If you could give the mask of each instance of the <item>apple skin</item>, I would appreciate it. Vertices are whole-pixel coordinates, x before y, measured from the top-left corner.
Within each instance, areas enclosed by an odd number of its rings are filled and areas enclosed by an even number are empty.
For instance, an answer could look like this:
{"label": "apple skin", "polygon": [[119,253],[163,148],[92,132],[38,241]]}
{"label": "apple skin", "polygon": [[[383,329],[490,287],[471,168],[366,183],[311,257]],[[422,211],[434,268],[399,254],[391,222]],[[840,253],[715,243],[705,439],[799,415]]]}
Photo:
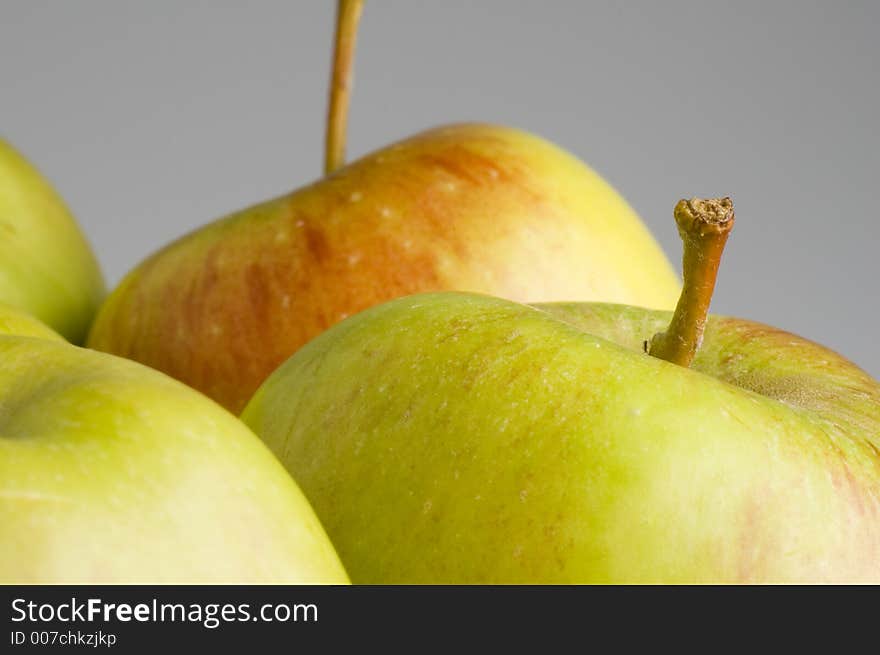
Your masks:
{"label": "apple skin", "polygon": [[89,245],[63,201],[40,173],[8,143],[0,138],[0,301],[20,308],[32,314],[74,343],[82,343],[97,309],[105,294],[105,288],[101,272]]}
{"label": "apple skin", "polygon": [[89,339],[90,347],[131,358],[157,368],[203,392],[238,413],[261,382],[294,351],[331,325],[372,305],[417,292],[444,290],[478,291],[522,301],[603,300],[671,309],[681,285],[662,252],[631,208],[605,181],[582,163],[546,141],[520,131],[488,125],[468,124],[430,130],[374,153],[301,190],[242,211],[192,233],[146,260],[125,278],[100,311]]}
{"label": "apple skin", "polygon": [[208,399],[164,375],[133,362],[48,339],[0,334],[0,495],[0,584],[185,583],[347,583],[346,575],[329,540],[302,493],[274,457],[240,421]]}
{"label": "apple skin", "polygon": [[788,333],[745,320],[711,317],[693,369],[686,369],[644,354],[641,343],[668,325],[671,313],[607,304],[558,304],[536,308],[484,296],[448,293],[411,296],[371,309],[332,328],[301,349],[266,380],[244,412],[243,420],[264,440],[295,477],[321,519],[354,583],[701,583],[880,582],[880,384],[834,352]]}
{"label": "apple skin", "polygon": [[65,340],[57,333],[40,321],[23,311],[0,302],[0,336],[7,335],[13,335],[40,338],[64,342]]}

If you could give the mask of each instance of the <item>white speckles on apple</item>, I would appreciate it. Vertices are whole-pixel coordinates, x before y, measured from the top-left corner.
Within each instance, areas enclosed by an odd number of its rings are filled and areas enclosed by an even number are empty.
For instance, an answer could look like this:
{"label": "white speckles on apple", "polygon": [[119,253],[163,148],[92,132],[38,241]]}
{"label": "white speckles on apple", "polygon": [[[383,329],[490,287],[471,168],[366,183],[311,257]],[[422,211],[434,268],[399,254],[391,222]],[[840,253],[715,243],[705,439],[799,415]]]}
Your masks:
{"label": "white speckles on apple", "polygon": [[350,203],[356,203],[362,200],[363,198],[363,194],[359,191],[355,191],[350,194],[349,199]]}
{"label": "white speckles on apple", "polygon": [[629,411],[630,416],[635,417],[640,417],[642,413],[642,409],[637,407],[635,408],[631,408]]}
{"label": "white speckles on apple", "polygon": [[489,177],[493,179],[498,179],[499,175],[499,171],[497,169],[493,168],[489,168],[488,171]]}
{"label": "white speckles on apple", "polygon": [[402,245],[404,249],[409,250],[411,249],[413,244],[411,240],[407,239],[402,242]]}
{"label": "white speckles on apple", "polygon": [[380,209],[380,214],[383,218],[387,218],[391,217],[393,213],[391,209],[390,208],[386,206],[382,206]]}
{"label": "white speckles on apple", "polygon": [[349,317],[349,313],[343,312],[338,315],[338,320],[341,321]]}
{"label": "white speckles on apple", "polygon": [[290,296],[286,294],[284,294],[281,298],[281,306],[284,310],[285,309],[289,308],[290,304]]}
{"label": "white speckles on apple", "polygon": [[451,193],[457,191],[458,187],[456,183],[451,181],[446,181],[448,182],[443,183],[441,187],[444,191]]}
{"label": "white speckles on apple", "polygon": [[300,219],[299,219],[295,222],[295,226],[298,228],[300,228],[304,227],[305,223],[304,220]]}
{"label": "white speckles on apple", "polygon": [[734,366],[738,365],[743,358],[743,353],[732,353],[727,355],[724,363],[728,366]]}
{"label": "white speckles on apple", "polygon": [[521,545],[516,545],[513,550],[512,552],[512,556],[516,559],[517,559],[521,558],[523,551],[523,546]]}
{"label": "white speckles on apple", "polygon": [[223,332],[223,327],[216,323],[211,323],[209,327],[209,331],[212,336],[220,336]]}
{"label": "white speckles on apple", "polygon": [[274,241],[279,244],[288,241],[289,235],[286,230],[280,230],[275,234]]}
{"label": "white speckles on apple", "polygon": [[509,344],[521,336],[521,332],[518,330],[512,330],[505,338],[505,342]]}
{"label": "white speckles on apple", "polygon": [[429,498],[423,505],[423,513],[426,514],[430,513],[432,509],[433,505],[432,501]]}
{"label": "white speckles on apple", "polygon": [[353,267],[357,265],[361,261],[363,256],[361,252],[356,251],[348,254],[347,260],[349,267]]}
{"label": "white speckles on apple", "polygon": [[524,503],[527,499],[528,495],[528,490],[526,489],[521,489],[519,493],[519,500]]}

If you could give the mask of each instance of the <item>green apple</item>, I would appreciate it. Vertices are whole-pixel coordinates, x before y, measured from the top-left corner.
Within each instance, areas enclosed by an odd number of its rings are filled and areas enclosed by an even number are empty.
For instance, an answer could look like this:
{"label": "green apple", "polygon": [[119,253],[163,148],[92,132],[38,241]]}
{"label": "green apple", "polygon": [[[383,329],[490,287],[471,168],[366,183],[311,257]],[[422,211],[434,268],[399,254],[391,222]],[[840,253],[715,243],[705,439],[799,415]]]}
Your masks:
{"label": "green apple", "polygon": [[29,314],[12,306],[0,302],[0,336],[9,335],[36,337],[64,342],[64,338],[47,326]]}
{"label": "green apple", "polygon": [[[193,232],[151,256],[127,275],[99,312],[89,338],[89,346],[140,361],[180,379],[238,413],[262,381],[291,354],[322,331],[350,315],[393,298],[426,291],[455,290],[481,292],[520,301],[597,300],[671,309],[680,288],[679,280],[656,242],[630,206],[601,176],[561,148],[520,130],[485,124],[450,125],[420,133],[338,169],[344,142],[344,111],[350,80],[342,73],[333,76],[335,95],[328,132],[328,176],[286,195],[246,208]],[[343,0],[339,32],[347,33],[336,53],[349,64],[359,3]]]}
{"label": "green apple", "polygon": [[[880,385],[858,367],[820,345],[762,324],[714,316],[702,333],[699,316],[682,329],[674,327],[683,314],[610,304],[571,303],[528,306],[482,295],[439,293],[410,296],[366,311],[321,334],[273,373],[248,405],[242,418],[269,446],[302,486],[356,583],[561,583],[880,582]],[[645,347],[668,323],[670,340],[700,347],[690,368],[644,353]],[[694,307],[714,272],[694,270],[706,262],[686,246],[684,306]]]}
{"label": "green apple", "polygon": [[0,307],[0,543],[0,583],[346,583],[346,575],[329,540],[302,493],[274,457],[241,422],[208,399],[164,375],[133,362],[75,347],[36,327],[34,320]]}
{"label": "green apple", "polygon": [[104,285],[101,273],[90,247],[63,201],[40,173],[8,143],[0,138],[0,301],[26,310],[75,343],[82,342],[104,293]]}

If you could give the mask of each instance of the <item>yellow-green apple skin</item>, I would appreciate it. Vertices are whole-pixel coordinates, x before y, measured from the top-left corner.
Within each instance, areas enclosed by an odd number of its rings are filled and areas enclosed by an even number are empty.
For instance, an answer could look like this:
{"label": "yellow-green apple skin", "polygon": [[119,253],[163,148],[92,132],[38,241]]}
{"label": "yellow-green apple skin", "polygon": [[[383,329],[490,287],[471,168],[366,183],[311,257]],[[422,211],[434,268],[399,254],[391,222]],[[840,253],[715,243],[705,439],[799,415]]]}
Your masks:
{"label": "yellow-green apple skin", "polygon": [[63,337],[37,319],[23,311],[0,302],[0,336],[9,335],[36,337],[64,342]]}
{"label": "yellow-green apple skin", "polygon": [[180,379],[238,413],[267,375],[307,341],[337,322],[377,303],[419,292],[445,290],[477,291],[521,301],[604,300],[671,309],[678,295],[679,282],[658,245],[629,206],[602,178],[569,154],[539,138],[517,130],[487,125],[468,124],[430,130],[374,153],[305,188],[227,217],[187,236],[146,260],[125,278],[101,310],[89,338],[89,346],[140,361]]}
{"label": "yellow-green apple skin", "polygon": [[644,354],[642,342],[669,325],[670,313],[609,304],[554,304],[532,307],[483,296],[450,293],[416,295],[373,308],[332,328],[304,347],[268,378],[242,416],[295,476],[323,523],[355,583],[715,583],[880,582],[880,385],[857,367],[827,349],[785,332],[745,320],[711,317],[693,368],[683,368]]}
{"label": "yellow-green apple skin", "polygon": [[19,153],[7,142],[0,138],[0,301],[26,310],[74,343],[82,343],[105,292],[103,278],[90,246],[64,203],[45,178]]}
{"label": "yellow-green apple skin", "polygon": [[79,348],[55,338],[9,335],[23,328],[0,320],[0,547],[0,584],[117,583],[347,583],[347,577],[325,532],[298,487],[274,457],[241,422],[207,398],[160,373],[124,359]]}

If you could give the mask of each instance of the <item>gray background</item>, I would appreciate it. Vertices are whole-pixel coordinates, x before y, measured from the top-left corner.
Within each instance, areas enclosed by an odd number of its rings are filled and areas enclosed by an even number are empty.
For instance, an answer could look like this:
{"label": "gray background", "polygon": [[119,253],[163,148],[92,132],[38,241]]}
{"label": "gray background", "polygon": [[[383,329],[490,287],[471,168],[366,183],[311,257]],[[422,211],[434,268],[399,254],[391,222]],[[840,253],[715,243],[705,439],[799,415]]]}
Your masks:
{"label": "gray background", "polygon": [[[594,166],[632,202],[675,263],[681,254],[670,211],[680,196],[731,194],[739,219],[723,263],[713,311],[752,318],[795,331],[840,351],[880,378],[880,342],[873,336],[880,314],[877,290],[880,223],[874,192],[880,164],[879,2],[661,2],[368,0],[360,32],[348,154],[354,157],[431,125],[460,120],[483,120],[523,127],[558,143]],[[84,0],[70,1],[0,0],[0,130],[51,178],[75,212],[96,249],[111,283],[157,247],[215,217],[292,189],[319,176],[334,7],[330,0],[229,2]]]}

